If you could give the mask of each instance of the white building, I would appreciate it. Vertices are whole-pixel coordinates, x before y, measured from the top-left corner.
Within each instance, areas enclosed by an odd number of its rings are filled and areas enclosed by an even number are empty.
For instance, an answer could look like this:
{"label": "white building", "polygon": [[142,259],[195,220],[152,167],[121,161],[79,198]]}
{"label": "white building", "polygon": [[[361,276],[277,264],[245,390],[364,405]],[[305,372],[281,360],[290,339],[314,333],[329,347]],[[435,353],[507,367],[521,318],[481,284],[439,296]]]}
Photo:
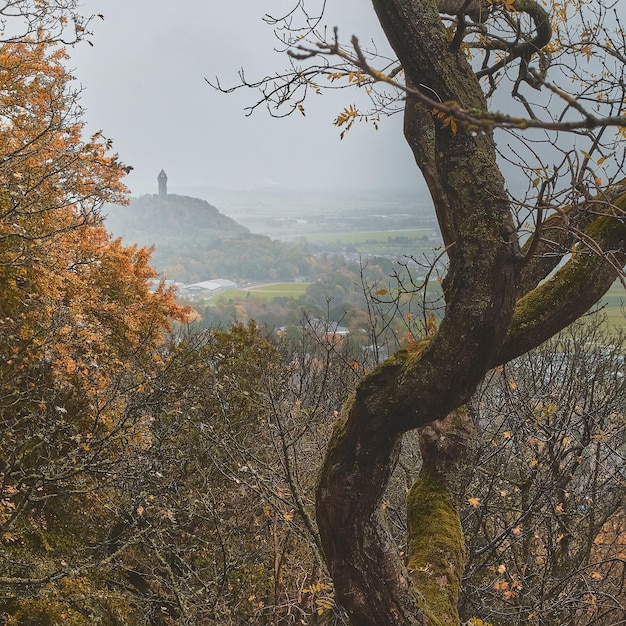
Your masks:
{"label": "white building", "polygon": [[203,281],[187,285],[179,289],[179,296],[182,298],[187,298],[191,300],[202,300],[210,298],[229,289],[232,289],[236,287],[236,283],[227,279],[212,279],[214,280]]}

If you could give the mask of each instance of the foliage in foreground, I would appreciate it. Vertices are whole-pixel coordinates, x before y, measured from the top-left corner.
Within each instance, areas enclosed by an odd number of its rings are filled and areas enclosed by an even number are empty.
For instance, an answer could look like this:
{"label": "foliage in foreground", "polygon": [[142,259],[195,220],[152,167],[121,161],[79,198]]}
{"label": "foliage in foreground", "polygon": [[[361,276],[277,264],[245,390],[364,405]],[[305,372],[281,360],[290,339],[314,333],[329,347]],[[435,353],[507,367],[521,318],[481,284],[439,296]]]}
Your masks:
{"label": "foliage in foreground", "polygon": [[[341,406],[352,407],[403,359],[411,365],[428,352],[417,342],[377,369],[330,334],[300,333],[296,344],[271,341],[252,323],[223,330],[169,334],[171,319],[183,321],[186,315],[163,286],[149,290],[154,275],[146,249],[125,248],[99,225],[98,210],[104,201],[120,198],[122,166],[99,134],[84,143],[79,113],[57,50],[44,41],[22,41],[2,46],[4,125],[0,127],[0,255],[0,617],[11,624],[340,624],[346,622],[323,563],[323,542],[313,520],[315,484],[329,439],[341,445],[350,425],[340,417]],[[468,558],[459,610],[470,624],[584,623],[605,626],[624,620],[623,497],[625,386],[621,340],[599,336],[596,326],[585,325],[560,335],[544,348],[490,373],[471,402],[455,415],[459,428],[451,434],[434,421],[420,431],[421,454],[415,439],[408,436],[385,498],[375,511],[395,533],[389,551],[408,561],[416,580],[425,579],[439,598],[456,600],[446,575],[431,575],[442,563],[414,561],[426,551],[403,539],[408,524],[425,537],[413,503],[408,523],[400,508],[420,466],[432,467],[433,450],[455,453],[454,436],[467,437],[470,456],[464,467],[449,466],[445,484],[461,509]],[[595,259],[580,243],[570,263],[587,270]],[[18,8],[48,9],[48,2],[15,2]],[[473,439],[460,431],[471,418],[479,430]],[[446,496],[446,507],[446,514],[456,517],[454,502]],[[49,3],[59,11],[73,2]]]}
{"label": "foliage in foreground", "polygon": [[[4,489],[4,513],[14,513],[2,540],[4,596],[0,604],[10,623],[199,624],[345,624],[323,565],[313,513],[315,483],[326,442],[341,407],[360,372],[339,344],[303,336],[299,345],[274,342],[252,326],[184,334],[154,352],[151,373],[123,389],[116,380],[118,412],[126,416],[127,430],[103,443],[102,437],[80,438],[57,456],[74,470],[39,492],[42,496],[23,507],[20,489]],[[506,625],[581,623],[608,625],[624,614],[623,549],[618,540],[626,530],[620,487],[626,443],[624,424],[626,393],[622,361],[605,336],[597,350],[598,327],[585,324],[501,371],[496,371],[471,407],[483,435],[475,440],[472,460],[456,479],[457,505],[461,508],[469,555],[461,609],[466,617]],[[382,510],[396,537],[398,553],[404,553],[402,500],[421,462],[417,444],[408,439]],[[61,416],[68,429],[82,414],[73,407]],[[98,448],[97,462],[76,461],[93,451]],[[579,385],[582,370],[594,380],[590,386]],[[24,419],[33,429],[40,421]],[[102,392],[89,389],[92,400]]]}

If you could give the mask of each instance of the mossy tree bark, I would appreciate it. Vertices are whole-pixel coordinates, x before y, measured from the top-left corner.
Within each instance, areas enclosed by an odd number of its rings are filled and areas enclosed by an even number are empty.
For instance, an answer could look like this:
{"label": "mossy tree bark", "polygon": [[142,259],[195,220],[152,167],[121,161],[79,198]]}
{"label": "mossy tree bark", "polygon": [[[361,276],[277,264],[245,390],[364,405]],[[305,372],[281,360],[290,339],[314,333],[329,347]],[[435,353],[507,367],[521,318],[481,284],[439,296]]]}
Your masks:
{"label": "mossy tree bark", "polygon": [[[503,179],[496,161],[494,138],[490,132],[473,132],[460,126],[455,132],[410,98],[405,105],[405,137],[430,188],[450,263],[443,285],[447,311],[434,338],[399,352],[363,379],[335,428],[320,477],[317,494],[317,518],[327,563],[334,581],[337,598],[357,626],[458,625],[457,602],[464,561],[463,535],[455,508],[447,492],[447,474],[467,445],[468,420],[461,409],[489,369],[534,347],[582,315],[608,289],[625,261],[623,246],[626,234],[623,221],[579,208],[575,217],[562,210],[544,226],[560,233],[563,219],[575,219],[595,248],[610,251],[609,256],[585,253],[585,247],[550,279],[540,284],[556,266],[543,258],[541,244],[520,249]],[[434,0],[372,0],[380,22],[403,67],[408,83],[443,101],[457,101],[465,110],[488,110],[480,84],[461,49],[453,49]],[[395,464],[402,435],[410,429],[420,429],[424,468],[408,499],[409,549],[407,566],[401,563],[379,520],[381,499]],[[625,205],[623,195],[616,204]]]}

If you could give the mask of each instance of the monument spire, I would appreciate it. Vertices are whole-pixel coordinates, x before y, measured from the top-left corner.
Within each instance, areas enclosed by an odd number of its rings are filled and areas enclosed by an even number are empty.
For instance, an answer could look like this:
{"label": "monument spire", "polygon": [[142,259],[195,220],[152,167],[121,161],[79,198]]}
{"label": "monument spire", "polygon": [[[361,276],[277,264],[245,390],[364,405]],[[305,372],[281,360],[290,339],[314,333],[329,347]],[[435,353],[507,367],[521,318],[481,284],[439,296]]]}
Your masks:
{"label": "monument spire", "polygon": [[158,176],[158,196],[167,196],[167,176],[163,169],[162,169]]}

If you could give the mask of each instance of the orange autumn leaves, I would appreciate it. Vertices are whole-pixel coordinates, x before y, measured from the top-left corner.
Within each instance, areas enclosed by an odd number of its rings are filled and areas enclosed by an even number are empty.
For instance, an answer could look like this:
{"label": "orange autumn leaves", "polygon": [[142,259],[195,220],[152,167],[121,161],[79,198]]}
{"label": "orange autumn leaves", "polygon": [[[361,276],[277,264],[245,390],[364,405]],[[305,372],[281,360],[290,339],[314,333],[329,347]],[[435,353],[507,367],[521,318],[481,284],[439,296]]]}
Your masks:
{"label": "orange autumn leaves", "polygon": [[[175,304],[173,292],[157,281],[148,249],[126,246],[110,237],[102,225],[98,210],[106,202],[124,202],[124,167],[101,132],[86,139],[77,95],[65,66],[66,53],[53,44],[24,42],[0,45],[0,430],[0,459],[4,460],[0,482],[0,536],[4,548],[16,551],[0,570],[5,581],[18,580],[24,571],[40,582],[63,574],[71,541],[86,545],[95,531],[85,520],[97,527],[104,511],[85,504],[95,492],[115,500],[118,496],[111,485],[118,467],[149,444],[147,419],[131,392],[146,387],[163,365],[160,353],[172,319],[185,320],[186,310]],[[44,548],[23,552],[31,536],[42,538]],[[68,526],[67,520],[83,519],[84,525]]]}
{"label": "orange autumn leaves", "polygon": [[75,224],[85,219],[100,202],[119,200],[125,189],[121,183],[122,167],[115,154],[110,153],[111,144],[98,133],[87,143],[82,138],[83,126],[77,99],[79,94],[71,87],[71,77],[63,66],[67,58],[63,50],[50,44],[18,43],[0,46],[0,164],[0,184],[2,192],[2,222],[9,216],[28,221],[21,226],[37,225],[41,231],[46,223],[58,216],[58,210],[72,209]]}
{"label": "orange autumn leaves", "polygon": [[151,289],[156,274],[149,264],[150,250],[123,246],[119,240],[112,240],[101,224],[98,210],[104,202],[124,202],[123,165],[111,150],[111,143],[98,132],[85,141],[77,91],[72,88],[72,78],[65,68],[66,52],[53,44],[25,42],[0,46],[0,348],[5,355],[2,379],[19,378],[40,362],[47,363],[51,375],[64,378],[67,384],[80,386],[87,377],[94,388],[103,388],[116,373],[149,356],[160,344],[171,319],[184,319],[186,312],[174,303],[173,294],[162,285]]}

